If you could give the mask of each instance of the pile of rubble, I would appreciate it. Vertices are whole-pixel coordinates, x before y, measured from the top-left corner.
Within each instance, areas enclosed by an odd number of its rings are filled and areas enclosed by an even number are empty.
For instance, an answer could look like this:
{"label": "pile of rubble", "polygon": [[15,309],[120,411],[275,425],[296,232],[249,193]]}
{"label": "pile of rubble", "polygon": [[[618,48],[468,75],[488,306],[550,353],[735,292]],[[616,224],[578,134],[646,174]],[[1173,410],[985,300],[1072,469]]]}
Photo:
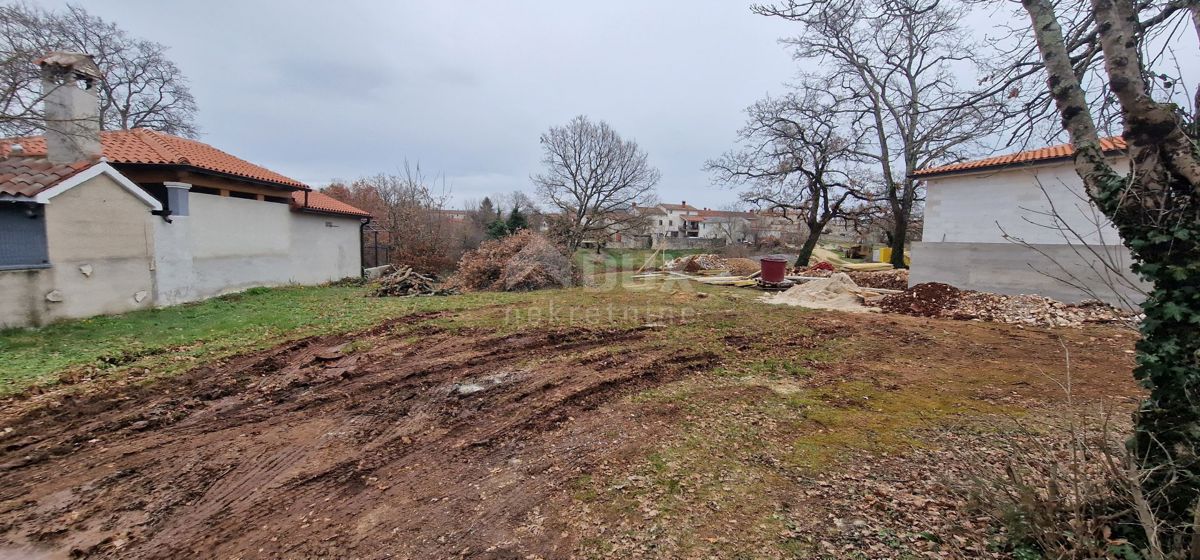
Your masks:
{"label": "pile of rubble", "polygon": [[448,295],[455,293],[453,288],[440,288],[437,276],[421,274],[415,271],[410,267],[400,267],[392,272],[379,278],[370,285],[369,295],[375,297],[402,297]]}
{"label": "pile of rubble", "polygon": [[695,254],[693,255],[681,256],[666,262],[663,268],[671,271],[698,272],[708,270],[726,270],[727,266],[724,259],[715,254]]}
{"label": "pile of rubble", "polygon": [[812,265],[805,267],[796,267],[791,270],[791,274],[811,278],[827,278],[833,275],[837,267],[826,261],[820,261]]}
{"label": "pile of rubble", "polygon": [[748,276],[760,271],[760,264],[758,259],[737,257],[731,258],[724,258],[715,254],[695,254],[680,257],[667,261],[663,267],[664,270],[697,273],[705,271],[728,271],[730,275],[743,276]]}
{"label": "pile of rubble", "polygon": [[761,271],[761,266],[759,261],[755,259],[745,258],[724,258],[725,267],[732,275],[743,276],[747,276]]}
{"label": "pile of rubble", "polygon": [[457,272],[448,280],[448,286],[466,291],[522,291],[571,286],[578,283],[578,274],[569,258],[544,236],[526,229],[504,238],[484,242],[478,248],[463,255],[459,263]]}
{"label": "pile of rubble", "polygon": [[901,293],[888,295],[875,302],[883,311],[918,316],[946,318],[964,320],[977,320],[1035,326],[1080,326],[1090,323],[1130,322],[1136,318],[1134,314],[1121,311],[1100,302],[1086,302],[1078,304],[1067,304],[1037,295],[1020,295],[1012,296],[964,290],[940,283],[922,283]]}
{"label": "pile of rubble", "polygon": [[858,286],[894,290],[905,290],[908,288],[909,274],[907,269],[893,269],[895,270],[871,271],[848,271],[847,273],[854,281]]}

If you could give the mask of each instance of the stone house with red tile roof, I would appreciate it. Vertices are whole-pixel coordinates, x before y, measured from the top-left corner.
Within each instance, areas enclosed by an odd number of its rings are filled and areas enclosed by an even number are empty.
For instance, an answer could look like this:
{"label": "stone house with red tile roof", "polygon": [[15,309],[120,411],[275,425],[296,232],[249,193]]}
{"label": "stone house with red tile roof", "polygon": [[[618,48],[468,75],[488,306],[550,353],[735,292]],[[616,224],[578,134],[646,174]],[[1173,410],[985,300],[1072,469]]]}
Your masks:
{"label": "stone house with red tile roof", "polygon": [[[1141,303],[1145,287],[1130,270],[1130,256],[1110,222],[1088,199],[1073,166],[1073,148],[1069,143],[1011,154],[919,170],[912,175],[925,182],[926,194],[922,240],[913,244],[910,283],[941,282],[961,288],[1008,294],[1037,294],[1068,302],[1097,298],[1116,305]],[[1102,147],[1115,166],[1128,168],[1124,139],[1116,137],[1102,140]]]}
{"label": "stone house with red tile roof", "polygon": [[62,53],[41,61],[46,100],[46,136],[0,140],[0,327],[37,326],[59,320],[183,303],[256,286],[321,283],[361,275],[361,228],[371,216],[363,211],[309,188],[303,183],[200,142],[145,129],[100,132],[95,87],[99,74],[87,55]]}

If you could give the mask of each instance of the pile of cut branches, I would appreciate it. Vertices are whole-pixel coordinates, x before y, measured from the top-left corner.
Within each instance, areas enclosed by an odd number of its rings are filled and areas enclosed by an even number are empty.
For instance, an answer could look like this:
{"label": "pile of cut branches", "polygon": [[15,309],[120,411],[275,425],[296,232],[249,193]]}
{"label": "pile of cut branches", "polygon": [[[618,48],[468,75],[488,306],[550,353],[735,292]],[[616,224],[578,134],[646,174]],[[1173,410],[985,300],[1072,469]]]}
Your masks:
{"label": "pile of cut branches", "polygon": [[436,276],[418,273],[410,267],[399,267],[394,271],[380,278],[371,284],[369,295],[376,297],[402,297],[448,295],[456,293],[453,288],[441,288]]}

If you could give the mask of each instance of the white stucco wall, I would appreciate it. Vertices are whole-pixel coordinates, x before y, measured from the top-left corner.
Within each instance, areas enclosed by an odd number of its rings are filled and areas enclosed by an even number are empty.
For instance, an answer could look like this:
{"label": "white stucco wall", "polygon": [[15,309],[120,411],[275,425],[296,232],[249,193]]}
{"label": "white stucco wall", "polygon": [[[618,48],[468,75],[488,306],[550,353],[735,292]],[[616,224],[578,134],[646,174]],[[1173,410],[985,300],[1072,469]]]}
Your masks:
{"label": "white stucco wall", "polygon": [[[1144,298],[1143,292],[1149,288],[1128,269],[1131,259],[1114,228],[1085,196],[1082,182],[1069,161],[1040,166],[1004,169],[931,179],[927,183],[924,230],[921,242],[914,243],[910,283],[943,282],[960,288],[1008,294],[1038,294],[1068,302],[1097,298],[1118,305],[1136,304]],[[1113,162],[1120,171],[1128,168],[1127,159]],[[1006,234],[1025,243],[1004,238]],[[1125,271],[1120,276],[1113,268]]]}
{"label": "white stucco wall", "polygon": [[[1112,245],[1120,243],[1117,233],[1099,211],[1086,199],[1081,180],[1069,162],[1034,167],[994,170],[981,173],[934,178],[927,181],[924,231],[921,240],[925,242],[987,243],[1006,243],[1004,232],[1032,244],[1064,244],[1062,231],[1042,226],[1054,223],[1048,214],[1053,206],[1065,224],[1079,233],[1088,244]],[[1127,162],[1120,161],[1117,168],[1127,168]]]}
{"label": "white stucco wall", "polygon": [[[46,269],[0,272],[0,327],[43,325],[57,320],[123,312],[153,306],[153,222],[159,219],[149,213],[151,208],[107,176],[100,175],[52,198],[45,208],[48,253],[51,267]],[[52,291],[60,301],[49,301],[46,296]]]}
{"label": "white stucco wall", "polygon": [[291,224],[292,253],[298,257],[292,267],[294,281],[303,284],[321,283],[361,275],[360,219],[305,213],[293,213]]}
{"label": "white stucco wall", "polygon": [[[257,286],[274,286],[290,284],[316,284],[360,275],[359,219],[293,212],[288,205],[256,200],[193,193],[189,195],[190,216],[173,218],[178,224],[160,224],[156,235],[159,258],[158,286],[159,306],[201,299]],[[168,262],[171,258],[191,253],[190,267],[185,275],[179,262]],[[179,234],[186,227],[188,234]]]}

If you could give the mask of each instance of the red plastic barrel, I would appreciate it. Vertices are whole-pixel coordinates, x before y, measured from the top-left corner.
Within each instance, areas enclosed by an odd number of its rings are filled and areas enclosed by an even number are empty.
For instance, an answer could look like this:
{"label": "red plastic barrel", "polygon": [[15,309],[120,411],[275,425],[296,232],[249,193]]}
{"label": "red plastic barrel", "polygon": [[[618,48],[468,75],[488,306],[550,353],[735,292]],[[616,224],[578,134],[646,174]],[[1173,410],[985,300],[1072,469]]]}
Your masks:
{"label": "red plastic barrel", "polygon": [[785,257],[774,255],[760,258],[761,272],[761,278],[764,282],[771,283],[780,283],[784,281],[788,259]]}

